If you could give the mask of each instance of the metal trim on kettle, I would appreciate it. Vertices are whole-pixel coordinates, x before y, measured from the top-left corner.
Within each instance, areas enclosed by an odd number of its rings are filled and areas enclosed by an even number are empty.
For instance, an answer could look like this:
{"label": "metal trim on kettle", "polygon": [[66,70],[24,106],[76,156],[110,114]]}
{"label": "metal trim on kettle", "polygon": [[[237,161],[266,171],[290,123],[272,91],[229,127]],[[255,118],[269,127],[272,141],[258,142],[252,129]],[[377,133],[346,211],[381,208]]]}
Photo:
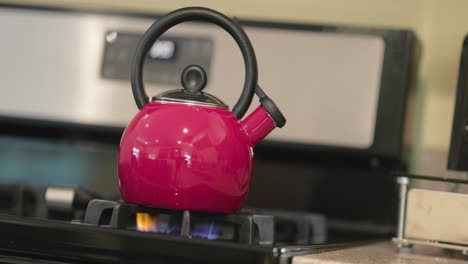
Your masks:
{"label": "metal trim on kettle", "polygon": [[[198,7],[190,7],[176,10],[160,18],[148,29],[141,39],[133,62],[131,76],[132,89],[135,101],[140,110],[124,131],[119,148],[118,167],[120,189],[124,202],[163,208],[228,213],[239,211],[247,195],[252,175],[253,155],[252,148],[276,127],[282,127],[286,121],[278,108],[257,84],[257,63],[253,48],[245,32],[237,22],[214,10]],[[150,103],[143,86],[142,69],[149,51],[156,40],[168,29],[180,23],[195,20],[208,22],[218,25],[229,33],[238,44],[244,59],[246,75],[241,96],[231,112],[223,102],[214,96],[202,91],[208,80],[205,72],[199,65],[190,65],[183,72],[181,78],[183,89],[165,92],[154,97]],[[260,99],[261,105],[246,118],[241,120],[251,103],[255,92]]]}

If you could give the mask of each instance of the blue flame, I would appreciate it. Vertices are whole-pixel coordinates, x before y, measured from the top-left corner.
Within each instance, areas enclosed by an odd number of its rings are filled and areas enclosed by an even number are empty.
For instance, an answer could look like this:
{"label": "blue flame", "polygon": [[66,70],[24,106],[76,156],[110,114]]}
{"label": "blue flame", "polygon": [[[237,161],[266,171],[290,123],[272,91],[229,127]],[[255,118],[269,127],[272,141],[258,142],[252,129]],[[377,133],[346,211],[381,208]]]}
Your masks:
{"label": "blue flame", "polygon": [[[153,232],[163,234],[176,235],[180,235],[181,229],[180,223],[174,224],[170,224],[166,221],[161,221],[155,216],[144,213],[140,214],[137,214],[136,221],[136,229],[142,232]],[[214,221],[210,221],[212,222],[197,223],[192,226],[190,233],[191,237],[201,239],[212,240],[216,240],[220,239],[221,229],[219,226],[215,225]]]}
{"label": "blue flame", "polygon": [[176,235],[180,234],[181,230],[181,229],[180,225],[172,225],[167,231],[168,234],[176,234]]}
{"label": "blue flame", "polygon": [[192,237],[210,240],[217,240],[219,237],[219,229],[215,226],[214,222],[210,222],[209,224],[202,224],[196,225],[193,229],[191,233]]}
{"label": "blue flame", "polygon": [[155,228],[154,228],[153,232],[167,234],[176,235],[180,234],[180,226],[175,224],[174,225],[168,226],[158,226],[157,224]]}

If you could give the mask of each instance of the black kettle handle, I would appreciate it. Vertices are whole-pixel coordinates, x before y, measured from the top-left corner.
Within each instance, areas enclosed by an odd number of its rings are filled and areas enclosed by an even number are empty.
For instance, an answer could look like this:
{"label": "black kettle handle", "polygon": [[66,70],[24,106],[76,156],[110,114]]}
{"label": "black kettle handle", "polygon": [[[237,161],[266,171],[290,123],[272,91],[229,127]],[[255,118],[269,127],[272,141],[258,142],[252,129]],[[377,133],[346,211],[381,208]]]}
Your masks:
{"label": "black kettle handle", "polygon": [[143,108],[149,101],[149,99],[143,86],[142,70],[148,53],[155,42],[162,34],[172,27],[180,23],[194,20],[208,22],[215,24],[227,31],[237,43],[241,51],[244,60],[245,68],[245,77],[244,86],[240,97],[232,111],[238,119],[242,118],[245,113],[248,109],[252,101],[257,82],[258,74],[256,57],[253,48],[247,35],[240,25],[226,16],[218,12],[211,9],[200,7],[189,7],[176,10],[160,18],[154,23],[150,27],[143,36],[140,41],[133,61],[131,75],[131,81],[134,98],[139,109]]}

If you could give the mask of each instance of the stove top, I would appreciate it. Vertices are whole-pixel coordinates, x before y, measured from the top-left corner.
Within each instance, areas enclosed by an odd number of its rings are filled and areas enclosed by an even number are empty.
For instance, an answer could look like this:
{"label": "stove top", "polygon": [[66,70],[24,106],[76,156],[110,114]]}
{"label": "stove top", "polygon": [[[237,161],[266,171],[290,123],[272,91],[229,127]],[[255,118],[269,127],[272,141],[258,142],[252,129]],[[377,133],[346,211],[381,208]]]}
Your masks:
{"label": "stove top", "polygon": [[294,255],[311,254],[356,245],[358,242],[350,243],[325,244],[294,246],[273,246],[251,245],[190,238],[152,233],[110,228],[105,228],[87,225],[49,220],[35,219],[6,215],[1,215],[0,220],[0,231],[2,235],[0,246],[3,257],[18,257],[39,260],[56,261],[53,263],[86,263],[90,262],[109,263],[113,262],[126,263],[278,263],[288,263]]}
{"label": "stove top", "polygon": [[330,234],[326,218],[320,214],[266,210],[246,208],[237,214],[220,214],[162,209],[123,203],[123,202],[98,199],[92,194],[80,188],[72,188],[52,186],[45,188],[36,188],[20,185],[3,185],[5,201],[12,201],[8,207],[4,202],[0,208],[0,260],[9,263],[21,263],[21,261],[52,261],[60,263],[91,262],[180,263],[289,263],[293,256],[320,252],[355,245],[371,238],[362,236],[336,239]]}

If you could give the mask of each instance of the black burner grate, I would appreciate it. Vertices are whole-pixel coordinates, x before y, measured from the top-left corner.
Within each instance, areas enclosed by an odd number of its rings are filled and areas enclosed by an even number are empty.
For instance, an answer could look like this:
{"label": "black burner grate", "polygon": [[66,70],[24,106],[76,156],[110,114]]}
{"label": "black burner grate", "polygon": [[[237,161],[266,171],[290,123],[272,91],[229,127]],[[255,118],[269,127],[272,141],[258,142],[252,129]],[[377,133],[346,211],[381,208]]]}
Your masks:
{"label": "black burner grate", "polygon": [[[191,238],[198,238],[212,240],[224,240],[237,242],[247,244],[273,244],[274,240],[274,217],[270,216],[240,213],[241,214],[216,214],[196,212],[161,209],[112,201],[100,200],[93,200],[89,203],[84,223],[92,225],[106,226],[114,228],[125,229],[134,229],[142,231],[151,231],[181,236]],[[159,225],[159,230],[141,230],[137,223],[139,216],[138,214],[143,214],[164,223]],[[216,228],[217,232],[212,231]]]}
{"label": "black burner grate", "polygon": [[95,199],[91,201],[88,206],[84,222],[85,224],[122,229],[161,233],[196,239],[218,240],[235,242],[245,244],[269,245],[280,244],[301,244],[325,242],[326,233],[325,218],[321,215],[272,211],[261,211],[250,209],[237,214],[219,214],[162,209],[119,202]]}

